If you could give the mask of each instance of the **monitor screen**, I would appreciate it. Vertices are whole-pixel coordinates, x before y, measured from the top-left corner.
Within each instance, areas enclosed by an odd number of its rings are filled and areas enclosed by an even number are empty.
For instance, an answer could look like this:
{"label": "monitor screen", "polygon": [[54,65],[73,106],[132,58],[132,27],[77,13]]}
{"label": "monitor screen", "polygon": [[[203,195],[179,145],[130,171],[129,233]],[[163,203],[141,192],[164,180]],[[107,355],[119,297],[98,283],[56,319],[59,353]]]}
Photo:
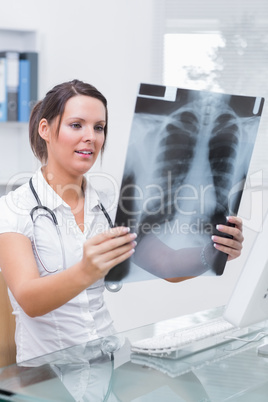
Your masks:
{"label": "monitor screen", "polygon": [[224,318],[235,326],[242,328],[268,319],[268,213],[265,218],[251,250],[248,258],[226,307],[224,315]]}

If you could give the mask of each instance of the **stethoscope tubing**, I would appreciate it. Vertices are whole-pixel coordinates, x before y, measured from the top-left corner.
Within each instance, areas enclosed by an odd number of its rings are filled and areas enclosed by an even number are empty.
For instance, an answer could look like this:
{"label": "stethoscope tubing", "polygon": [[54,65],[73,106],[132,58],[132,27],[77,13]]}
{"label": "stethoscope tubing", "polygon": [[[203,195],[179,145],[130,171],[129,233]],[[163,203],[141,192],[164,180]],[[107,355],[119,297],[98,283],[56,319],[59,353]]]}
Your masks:
{"label": "stethoscope tubing", "polygon": [[[46,206],[42,205],[41,201],[35,189],[31,177],[29,183],[30,188],[35,198],[38,205],[32,208],[30,215],[33,222],[34,220],[33,216],[35,211],[42,209],[48,212],[51,216],[54,223],[60,240],[63,256],[63,262],[64,270],[66,267],[66,262],[63,242],[58,225],[57,218],[55,214],[51,209]],[[119,282],[106,282],[105,285],[107,290],[111,292],[117,292],[122,288],[122,284]],[[103,213],[109,224],[110,228],[115,227],[107,211],[103,205],[99,200],[98,202],[98,206]],[[34,242],[36,252],[39,260],[42,265],[47,272],[45,265],[42,260],[38,253],[37,247]],[[54,270],[50,273],[55,272]]]}

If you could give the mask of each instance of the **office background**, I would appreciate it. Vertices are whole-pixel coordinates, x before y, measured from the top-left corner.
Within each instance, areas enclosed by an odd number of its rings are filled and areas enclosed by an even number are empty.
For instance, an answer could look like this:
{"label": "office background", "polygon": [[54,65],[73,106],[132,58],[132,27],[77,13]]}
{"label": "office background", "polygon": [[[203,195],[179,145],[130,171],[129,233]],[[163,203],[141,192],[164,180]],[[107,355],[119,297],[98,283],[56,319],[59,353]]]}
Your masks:
{"label": "office background", "polygon": [[[267,96],[268,28],[268,5],[266,0],[235,0],[202,1],[198,0],[78,0],[74,1],[50,0],[44,2],[33,0],[0,0],[0,30],[27,30],[36,32],[36,49],[39,53],[39,98],[43,97],[47,90],[59,82],[76,78],[92,83],[107,96],[109,107],[109,137],[106,151],[102,161],[93,170],[97,172],[108,172],[118,184],[121,179],[137,89],[140,82],[178,86],[194,89],[206,89],[246,95]],[[245,241],[242,256],[234,262],[229,262],[222,277],[203,277],[177,284],[171,284],[161,280],[125,284],[119,293],[106,292],[105,297],[118,330],[123,330],[171,317],[225,304],[229,297],[246,259],[267,208],[267,196],[266,192],[268,164],[266,154],[267,144],[267,106],[265,106],[258,139],[253,156],[248,182],[239,214],[244,220]],[[6,153],[0,162],[6,176],[12,173],[12,164],[19,160],[20,171],[34,169],[35,163],[29,164],[29,158],[22,158],[21,154],[30,155],[26,132],[22,130],[15,132],[0,124],[0,146]],[[13,147],[10,136],[19,137],[20,147]],[[213,50],[216,46],[217,50],[213,60]],[[0,187],[3,194],[4,183]]]}

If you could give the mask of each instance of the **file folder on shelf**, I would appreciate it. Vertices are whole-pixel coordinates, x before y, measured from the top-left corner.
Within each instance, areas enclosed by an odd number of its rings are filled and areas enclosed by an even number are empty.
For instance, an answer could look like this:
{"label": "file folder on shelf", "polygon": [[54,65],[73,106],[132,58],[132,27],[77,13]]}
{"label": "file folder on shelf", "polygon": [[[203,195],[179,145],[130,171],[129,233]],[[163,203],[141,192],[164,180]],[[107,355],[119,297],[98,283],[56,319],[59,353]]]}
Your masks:
{"label": "file folder on shelf", "polygon": [[36,52],[23,52],[21,53],[20,54],[20,60],[27,60],[29,63],[29,78],[30,76],[29,85],[29,114],[36,103],[38,99],[38,53]]}
{"label": "file folder on shelf", "polygon": [[27,122],[29,121],[30,111],[30,64],[29,60],[20,60],[19,78],[19,82],[18,105],[18,121],[23,122]]}
{"label": "file folder on shelf", "polygon": [[7,108],[7,121],[17,121],[18,115],[18,98],[19,76],[19,52],[15,51],[5,51],[0,53],[0,57],[6,58],[6,86]]}
{"label": "file folder on shelf", "polygon": [[6,85],[6,58],[2,57],[0,57],[0,122],[5,122],[7,119],[7,104]]}

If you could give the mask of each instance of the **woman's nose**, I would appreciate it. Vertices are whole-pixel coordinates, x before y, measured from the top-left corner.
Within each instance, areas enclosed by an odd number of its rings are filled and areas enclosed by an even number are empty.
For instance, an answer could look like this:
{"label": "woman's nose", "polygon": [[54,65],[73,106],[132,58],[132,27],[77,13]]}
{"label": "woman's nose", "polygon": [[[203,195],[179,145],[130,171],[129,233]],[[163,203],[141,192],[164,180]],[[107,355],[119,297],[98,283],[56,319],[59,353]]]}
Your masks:
{"label": "woman's nose", "polygon": [[94,142],[96,138],[94,127],[87,126],[89,127],[86,127],[84,135],[84,141],[87,141]]}

